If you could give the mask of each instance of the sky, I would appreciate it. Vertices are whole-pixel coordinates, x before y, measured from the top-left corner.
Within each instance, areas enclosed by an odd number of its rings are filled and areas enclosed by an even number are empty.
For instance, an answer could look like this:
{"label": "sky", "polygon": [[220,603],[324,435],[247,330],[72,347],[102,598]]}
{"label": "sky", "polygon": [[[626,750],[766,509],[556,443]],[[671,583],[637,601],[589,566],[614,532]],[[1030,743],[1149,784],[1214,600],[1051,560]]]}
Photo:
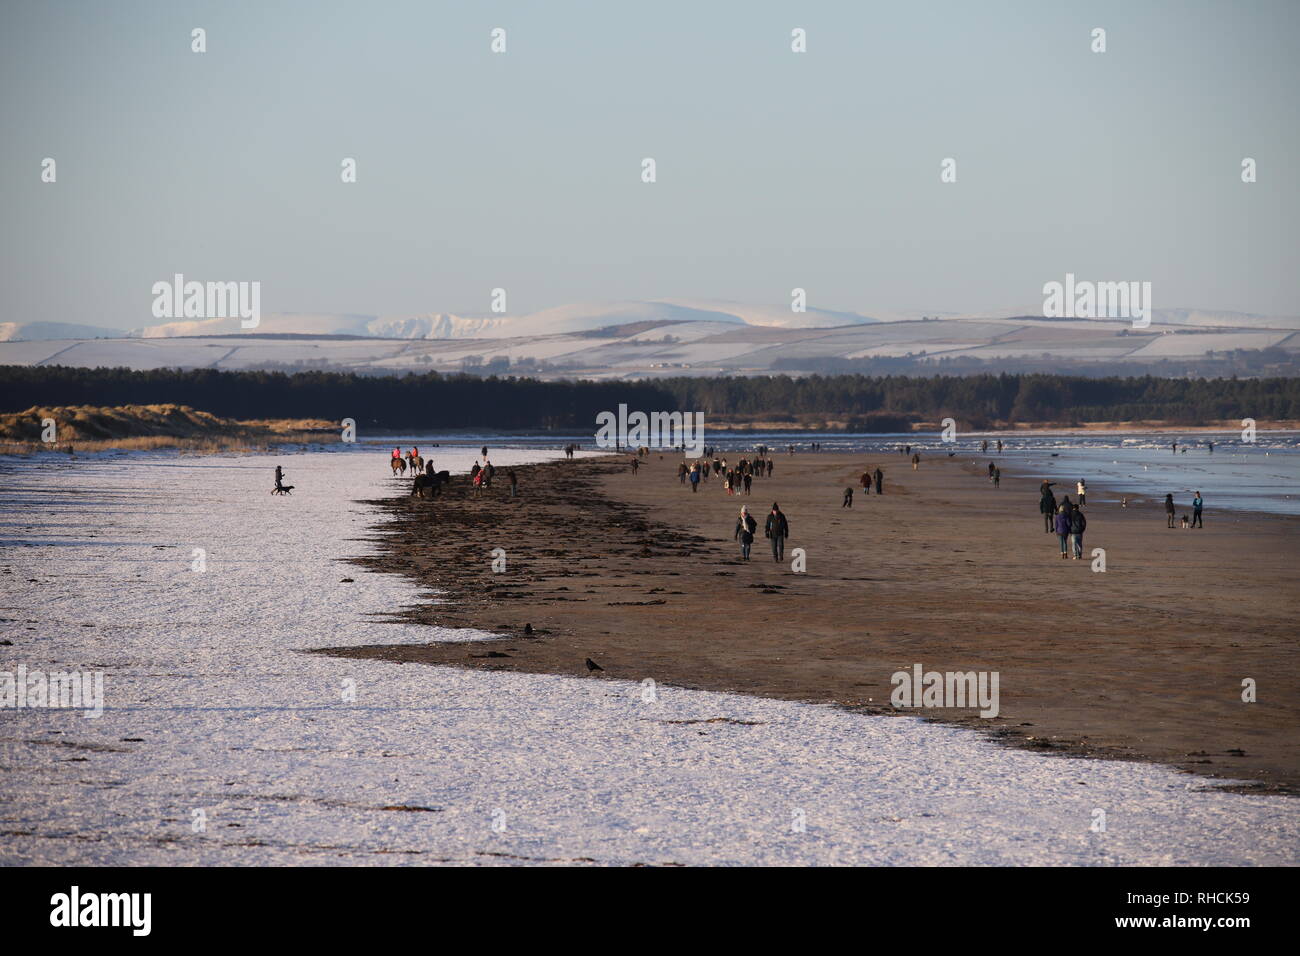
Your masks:
{"label": "sky", "polygon": [[[80,2],[3,0],[0,20],[0,321],[77,323],[125,328],[154,324],[152,285],[180,273],[195,281],[260,281],[263,312],[488,313],[493,288],[505,288],[511,314],[589,300],[700,298],[780,305],[803,287],[809,307],[851,311],[973,312],[1041,303],[1043,283],[1065,278],[1151,281],[1154,305],[1293,315],[1299,307],[1300,2],[920,2],[910,3],[624,0],[476,2]],[[1256,160],[1257,182],[1241,182],[1242,158]],[[206,30],[207,52],[191,52],[193,28]],[[806,30],[807,53],[791,52],[793,29]],[[356,159],[357,182],[341,182],[341,162]],[[657,182],[642,182],[643,158],[655,159]],[[940,182],[944,159],[956,160],[956,182]],[[505,29],[506,52],[491,51],[492,29]],[[43,159],[55,159],[56,182],[41,182]],[[1106,52],[1092,52],[1094,28],[1106,30]]]}

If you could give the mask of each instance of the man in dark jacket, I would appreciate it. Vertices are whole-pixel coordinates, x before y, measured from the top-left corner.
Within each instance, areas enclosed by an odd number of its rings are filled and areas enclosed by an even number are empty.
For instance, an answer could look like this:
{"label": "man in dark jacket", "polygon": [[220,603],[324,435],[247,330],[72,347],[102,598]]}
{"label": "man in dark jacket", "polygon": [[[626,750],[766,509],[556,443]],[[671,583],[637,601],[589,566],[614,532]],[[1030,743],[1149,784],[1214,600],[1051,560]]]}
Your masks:
{"label": "man in dark jacket", "polygon": [[1074,559],[1081,559],[1083,555],[1083,534],[1086,528],[1086,519],[1081,508],[1076,507],[1070,513],[1070,533]]}
{"label": "man in dark jacket", "polygon": [[878,496],[883,494],[882,488],[883,484],[883,471],[878,467],[874,471],[875,491]]}
{"label": "man in dark jacket", "polygon": [[774,561],[779,563],[783,560],[784,550],[784,542],[789,533],[789,526],[786,517],[780,510],[778,504],[774,502],[771,512],[767,518],[765,526],[765,536],[770,539]]}
{"label": "man in dark jacket", "polygon": [[1051,491],[1051,482],[1044,481],[1040,488],[1040,512],[1043,516],[1045,524],[1045,532],[1050,534],[1053,530],[1053,520],[1057,510],[1057,506],[1054,495]]}

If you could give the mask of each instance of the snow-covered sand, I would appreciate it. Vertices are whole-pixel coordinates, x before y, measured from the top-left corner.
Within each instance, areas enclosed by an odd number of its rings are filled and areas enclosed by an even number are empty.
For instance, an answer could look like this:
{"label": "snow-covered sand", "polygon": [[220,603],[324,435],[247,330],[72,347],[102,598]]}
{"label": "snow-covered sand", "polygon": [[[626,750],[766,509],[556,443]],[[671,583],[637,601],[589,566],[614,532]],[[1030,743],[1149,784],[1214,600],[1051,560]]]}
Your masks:
{"label": "snow-covered sand", "polygon": [[[314,647],[476,637],[380,620],[383,611],[431,597],[402,577],[366,572],[339,559],[367,552],[379,514],[356,500],[393,493],[382,450],[354,448],[270,456],[106,455],[67,464],[54,456],[0,459],[0,605],[0,671],[103,669],[106,710],[99,720],[48,709],[0,709],[0,863],[205,864],[512,862],[852,864],[1295,864],[1300,834],[1296,800],[1202,791],[1207,781],[1152,765],[1049,757],[996,746],[970,732],[904,718],[870,718],[808,705],[591,679],[478,672],[300,654]],[[432,449],[437,465],[461,472],[473,461],[470,450]],[[277,461],[297,490],[289,499],[267,495]],[[492,454],[498,466],[539,456],[522,450]],[[206,551],[206,571],[192,570],[196,547]],[[1105,810],[1105,832],[1093,832],[1097,809]]]}

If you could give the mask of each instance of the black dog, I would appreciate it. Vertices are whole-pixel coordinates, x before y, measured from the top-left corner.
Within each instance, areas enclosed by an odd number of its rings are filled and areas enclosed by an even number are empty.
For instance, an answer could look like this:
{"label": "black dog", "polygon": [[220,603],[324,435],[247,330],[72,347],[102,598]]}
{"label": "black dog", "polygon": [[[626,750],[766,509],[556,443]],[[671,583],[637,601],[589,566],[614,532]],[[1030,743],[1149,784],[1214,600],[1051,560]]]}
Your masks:
{"label": "black dog", "polygon": [[274,487],[271,491],[271,495],[282,494],[291,494],[293,489],[296,486],[281,486]]}

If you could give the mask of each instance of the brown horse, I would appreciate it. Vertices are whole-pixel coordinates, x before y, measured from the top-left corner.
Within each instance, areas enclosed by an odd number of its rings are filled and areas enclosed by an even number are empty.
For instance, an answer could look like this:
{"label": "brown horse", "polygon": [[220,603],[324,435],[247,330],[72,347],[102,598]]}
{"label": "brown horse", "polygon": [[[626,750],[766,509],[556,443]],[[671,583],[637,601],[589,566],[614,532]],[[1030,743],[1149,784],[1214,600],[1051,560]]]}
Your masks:
{"label": "brown horse", "polygon": [[391,460],[392,475],[397,476],[405,473],[406,467],[405,461],[399,457],[393,457]]}

